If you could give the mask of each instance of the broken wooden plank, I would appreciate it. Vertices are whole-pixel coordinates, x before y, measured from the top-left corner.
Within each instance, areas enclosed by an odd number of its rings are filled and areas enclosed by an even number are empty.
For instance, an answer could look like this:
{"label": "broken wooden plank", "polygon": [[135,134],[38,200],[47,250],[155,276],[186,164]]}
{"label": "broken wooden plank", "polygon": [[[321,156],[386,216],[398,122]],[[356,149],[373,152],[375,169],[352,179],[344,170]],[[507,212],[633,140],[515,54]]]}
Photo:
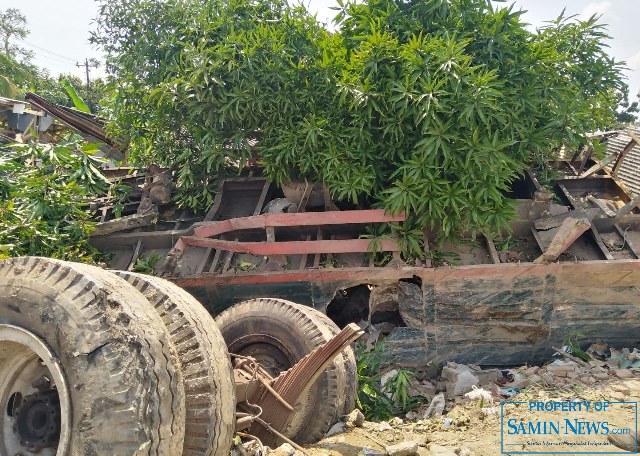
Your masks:
{"label": "broken wooden plank", "polygon": [[600,210],[596,208],[589,208],[585,210],[580,209],[548,217],[535,220],[534,225],[537,230],[543,231],[559,227],[565,219],[572,217],[573,218],[586,218],[590,221],[594,219],[600,212]]}
{"label": "broken wooden plank", "polygon": [[597,198],[591,195],[590,195],[586,197],[588,201],[594,204],[600,209],[609,217],[614,217],[616,216],[616,212],[612,211],[605,203],[602,199]]}
{"label": "broken wooden plank", "polygon": [[595,226],[591,226],[591,232],[594,239],[600,250],[607,260],[614,260],[613,256],[602,240],[602,238],[598,230]]}
{"label": "broken wooden plank", "polygon": [[616,217],[620,217],[625,215],[629,213],[636,207],[640,204],[640,193],[633,198],[626,204],[621,208],[618,211],[615,215]]}
{"label": "broken wooden plank", "polygon": [[214,273],[216,272],[216,269],[218,264],[220,260],[221,254],[222,251],[218,249],[215,252],[210,268],[209,267],[209,272]]}
{"label": "broken wooden plank", "polygon": [[493,241],[494,240],[485,235],[484,237],[488,248],[491,259],[494,264],[500,264],[500,259],[497,250]]}
{"label": "broken wooden plank", "polygon": [[270,189],[271,184],[269,181],[265,181],[265,183],[255,207],[253,213],[254,216],[259,215],[263,207],[268,194]]}
{"label": "broken wooden plank", "polygon": [[97,236],[102,236],[113,233],[130,229],[142,227],[150,225],[156,222],[158,214],[156,210],[152,212],[140,215],[141,214],[134,214],[109,221],[96,224],[95,229],[91,232],[90,236],[94,237]]}
{"label": "broken wooden plank", "polygon": [[618,155],[614,165],[612,169],[612,175],[615,177],[618,173],[624,160],[629,152],[638,144],[640,143],[640,141],[635,133],[629,130],[625,132],[632,138]]}
{"label": "broken wooden plank", "polygon": [[593,154],[594,150],[592,147],[588,147],[583,158],[579,167],[577,170],[577,175],[579,175],[584,169],[587,163],[591,158]]}
{"label": "broken wooden plank", "polygon": [[610,155],[597,163],[590,168],[578,177],[582,178],[588,177],[603,169],[608,165],[615,160],[616,156],[614,155]]}
{"label": "broken wooden plank", "polygon": [[132,257],[129,264],[127,268],[127,271],[133,271],[136,262],[141,252],[142,245],[142,241],[140,238],[136,244]]}
{"label": "broken wooden plank", "polygon": [[358,224],[394,222],[405,222],[405,215],[401,213],[392,216],[384,210],[378,209],[372,210],[360,210],[299,213],[276,213],[234,218],[216,222],[205,222],[198,224],[194,224],[194,232],[196,236],[209,237],[236,230],[257,229],[263,229],[270,227],[304,226],[325,225]]}
{"label": "broken wooden plank", "polygon": [[534,263],[541,264],[548,263],[554,261],[565,251],[586,231],[592,226],[590,222],[586,217],[578,218],[573,218],[571,217],[564,220],[562,224],[554,236],[549,246],[543,254],[534,261]]}

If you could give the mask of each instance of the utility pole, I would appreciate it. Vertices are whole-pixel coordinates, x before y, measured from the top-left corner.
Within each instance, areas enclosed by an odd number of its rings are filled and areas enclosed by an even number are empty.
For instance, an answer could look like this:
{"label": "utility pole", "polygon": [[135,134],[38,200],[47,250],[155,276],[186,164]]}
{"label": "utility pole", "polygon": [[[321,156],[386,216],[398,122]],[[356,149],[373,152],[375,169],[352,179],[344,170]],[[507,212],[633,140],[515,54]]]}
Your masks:
{"label": "utility pole", "polygon": [[93,67],[97,67],[97,64],[89,61],[89,59],[85,58],[85,62],[81,64],[77,62],[76,65],[78,67],[85,67],[86,77],[86,84],[88,90],[90,87],[90,68]]}

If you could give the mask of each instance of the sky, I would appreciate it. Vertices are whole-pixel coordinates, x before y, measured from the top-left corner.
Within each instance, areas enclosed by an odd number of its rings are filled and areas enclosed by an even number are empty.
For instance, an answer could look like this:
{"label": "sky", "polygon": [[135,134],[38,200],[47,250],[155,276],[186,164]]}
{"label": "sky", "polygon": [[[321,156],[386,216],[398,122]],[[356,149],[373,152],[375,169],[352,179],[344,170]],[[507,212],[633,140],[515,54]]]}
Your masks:
{"label": "sky", "polygon": [[[91,0],[0,0],[0,9],[19,8],[27,18],[31,33],[20,45],[34,52],[36,64],[49,70],[52,75],[63,73],[71,73],[83,78],[85,69],[75,64],[84,62],[85,58],[101,58],[101,53],[88,42],[91,30],[95,27],[93,21],[97,14],[97,4]],[[533,27],[540,26],[546,21],[557,17],[566,6],[567,14],[576,14],[583,18],[587,18],[594,14],[602,14],[602,21],[609,26],[609,33],[612,38],[609,42],[611,54],[618,60],[625,60],[629,69],[626,72],[632,95],[640,91],[640,41],[637,30],[637,19],[640,15],[640,0],[514,0],[517,9],[528,10],[523,17]],[[328,21],[334,16],[330,7],[335,5],[335,0],[304,0],[321,21]],[[91,77],[104,75],[104,68],[91,69]]]}

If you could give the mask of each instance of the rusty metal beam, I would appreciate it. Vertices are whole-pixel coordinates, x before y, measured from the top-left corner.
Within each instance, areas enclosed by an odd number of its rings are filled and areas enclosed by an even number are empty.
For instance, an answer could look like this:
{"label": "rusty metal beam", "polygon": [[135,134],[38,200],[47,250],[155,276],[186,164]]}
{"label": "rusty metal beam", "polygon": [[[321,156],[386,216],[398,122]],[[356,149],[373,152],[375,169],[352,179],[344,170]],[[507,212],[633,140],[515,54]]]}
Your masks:
{"label": "rusty metal beam", "polygon": [[[259,405],[262,409],[261,418],[277,431],[281,431],[289,419],[292,412],[282,405],[283,401],[288,404],[296,404],[302,396],[336,357],[348,346],[361,336],[365,332],[355,324],[351,323],[326,343],[303,358],[291,368],[277,377],[271,385],[273,392],[269,394],[263,393],[257,398],[252,399],[252,403]],[[251,428],[251,434],[255,435],[267,444],[272,444],[277,440],[270,429],[266,428],[261,423],[256,423]]]}
{"label": "rusty metal beam", "polygon": [[206,222],[194,225],[194,234],[198,237],[210,237],[237,230],[256,229],[264,229],[268,227],[307,226],[378,223],[406,221],[404,214],[391,215],[382,210],[356,210],[352,211],[340,211],[272,214],[266,214],[247,217],[240,217],[217,222]]}
{"label": "rusty metal beam", "polygon": [[[335,240],[297,241],[269,242],[243,242],[218,239],[212,239],[194,236],[184,236],[180,238],[184,245],[225,250],[230,252],[245,253],[257,255],[284,255],[328,253],[365,253],[370,251],[371,240],[365,239]],[[379,251],[399,252],[400,248],[394,240],[379,240]]]}

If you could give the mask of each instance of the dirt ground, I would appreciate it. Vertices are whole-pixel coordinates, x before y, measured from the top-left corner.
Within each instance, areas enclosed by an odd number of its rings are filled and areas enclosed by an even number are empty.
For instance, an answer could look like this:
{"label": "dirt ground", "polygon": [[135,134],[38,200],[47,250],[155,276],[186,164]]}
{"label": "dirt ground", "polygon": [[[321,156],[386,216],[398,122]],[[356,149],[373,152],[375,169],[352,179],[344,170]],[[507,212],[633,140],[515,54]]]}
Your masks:
{"label": "dirt ground", "polygon": [[[457,404],[441,417],[424,420],[393,419],[388,422],[377,423],[365,422],[362,427],[354,427],[346,432],[328,437],[306,451],[311,455],[381,455],[386,454],[385,448],[404,442],[417,442],[419,455],[449,456],[454,455],[480,456],[501,455],[501,432],[500,403],[494,403],[496,415],[485,407],[484,413],[477,401],[456,398]],[[560,388],[548,387],[528,387],[508,401],[590,401],[594,403],[598,401],[640,401],[640,378],[622,379],[612,378],[593,387],[587,387],[578,381]],[[614,413],[608,413],[607,418],[611,427],[635,427],[635,406],[619,404]],[[529,420],[531,416],[527,405],[505,404],[505,419]],[[544,415],[545,419],[564,420],[568,414],[551,412]],[[605,451],[625,453],[614,447],[607,447]],[[515,446],[514,452],[525,451],[523,447]],[[582,418],[593,419],[593,414],[585,414]],[[549,453],[545,454],[568,454],[568,453]],[[603,442],[607,439],[600,437]]]}

